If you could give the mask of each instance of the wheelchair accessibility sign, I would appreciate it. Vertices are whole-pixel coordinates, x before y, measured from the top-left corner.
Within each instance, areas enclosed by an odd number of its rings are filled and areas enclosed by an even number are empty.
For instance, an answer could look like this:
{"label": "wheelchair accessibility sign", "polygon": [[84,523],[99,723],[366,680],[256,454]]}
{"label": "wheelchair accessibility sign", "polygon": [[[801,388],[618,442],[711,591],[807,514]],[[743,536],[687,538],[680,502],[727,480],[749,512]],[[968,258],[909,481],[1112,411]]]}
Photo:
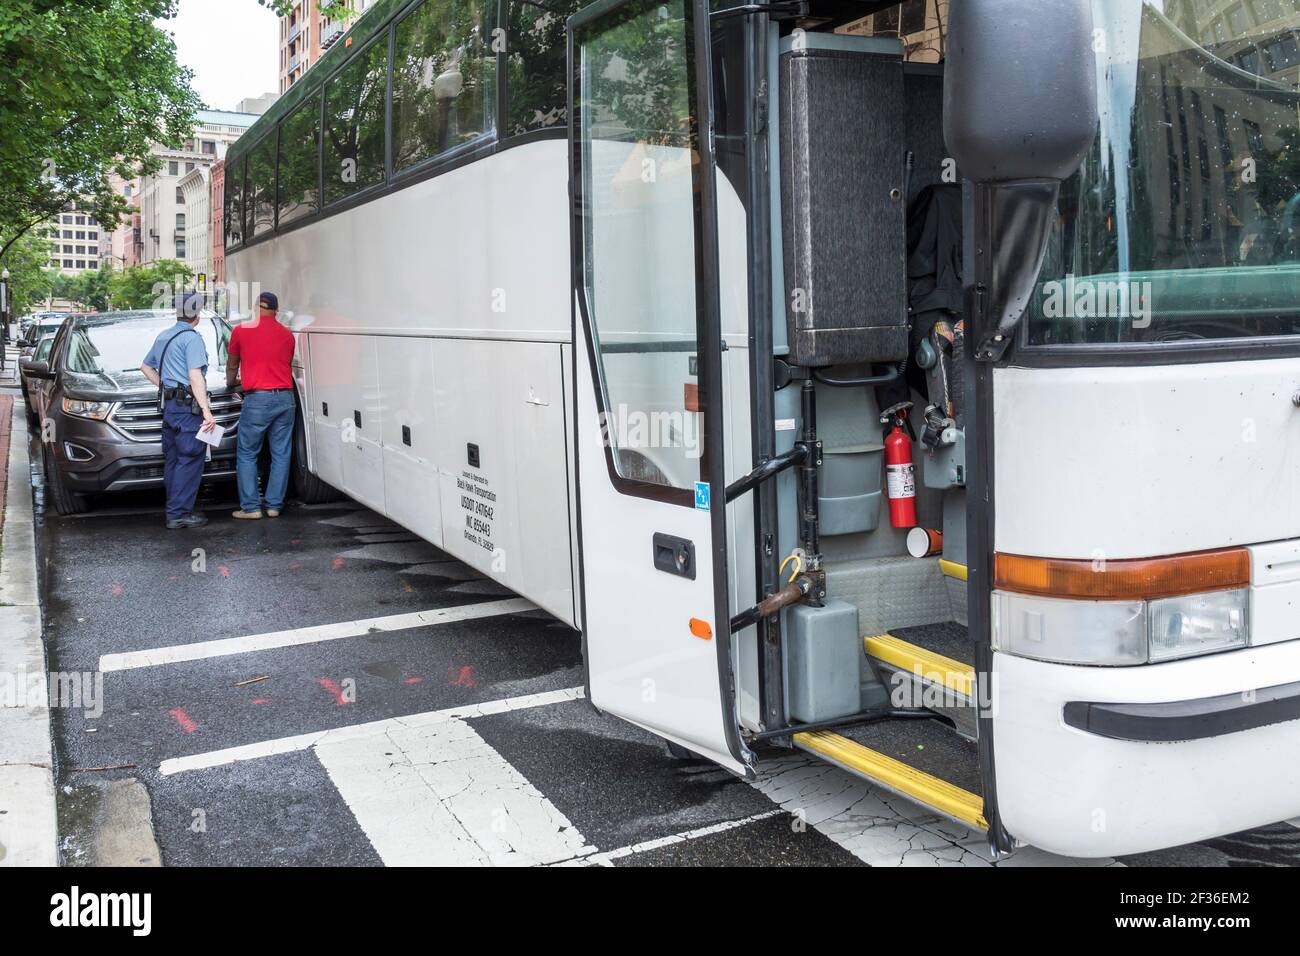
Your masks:
{"label": "wheelchair accessibility sign", "polygon": [[695,484],[695,509],[700,510],[709,511],[711,508],[711,492],[709,482],[697,481]]}

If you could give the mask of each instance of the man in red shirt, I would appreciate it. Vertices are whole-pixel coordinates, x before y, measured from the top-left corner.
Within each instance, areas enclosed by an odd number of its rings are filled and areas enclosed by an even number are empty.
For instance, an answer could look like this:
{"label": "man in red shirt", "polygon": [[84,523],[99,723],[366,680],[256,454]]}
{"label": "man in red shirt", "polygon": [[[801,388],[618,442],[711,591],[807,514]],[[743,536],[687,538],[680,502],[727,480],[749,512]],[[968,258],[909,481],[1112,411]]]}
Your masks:
{"label": "man in red shirt", "polygon": [[271,457],[270,473],[265,489],[265,516],[277,518],[283,509],[289,474],[293,432],[296,412],[291,367],[295,344],[293,334],[277,321],[278,299],[273,293],[265,292],[259,296],[257,318],[234,328],[228,345],[227,385],[233,389],[240,379],[244,395],[238,427],[237,458],[237,482],[241,508],[233,513],[233,518],[254,520],[262,518],[264,513],[258,487],[258,461],[264,440],[269,445]]}

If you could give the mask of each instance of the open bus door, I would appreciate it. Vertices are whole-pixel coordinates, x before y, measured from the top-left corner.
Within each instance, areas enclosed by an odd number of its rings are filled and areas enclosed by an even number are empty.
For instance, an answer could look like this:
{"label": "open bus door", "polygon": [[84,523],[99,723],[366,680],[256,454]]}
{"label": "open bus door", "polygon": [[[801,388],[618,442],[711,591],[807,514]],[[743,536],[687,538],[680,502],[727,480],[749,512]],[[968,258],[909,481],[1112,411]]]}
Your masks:
{"label": "open bus door", "polygon": [[732,687],[726,570],[721,340],[719,318],[714,160],[711,141],[707,3],[702,0],[602,0],[569,19],[571,187],[573,191],[574,377],[582,616],[588,694],[594,705],[738,772],[746,771],[747,757],[737,731]]}

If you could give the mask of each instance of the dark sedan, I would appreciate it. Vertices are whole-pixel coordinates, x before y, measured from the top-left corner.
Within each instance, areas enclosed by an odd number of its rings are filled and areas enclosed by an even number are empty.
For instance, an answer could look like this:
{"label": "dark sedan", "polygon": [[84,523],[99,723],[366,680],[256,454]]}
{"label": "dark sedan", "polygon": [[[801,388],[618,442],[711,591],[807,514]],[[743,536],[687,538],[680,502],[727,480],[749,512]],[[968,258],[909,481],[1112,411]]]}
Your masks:
{"label": "dark sedan", "polygon": [[[164,460],[161,445],[161,415],[157,403],[157,391],[138,369],[157,335],[176,321],[173,313],[164,311],[132,311],[72,316],[63,324],[50,347],[48,360],[25,359],[22,370],[31,383],[40,425],[48,499],[61,515],[86,511],[87,495],[162,486]],[[205,312],[198,325],[209,354],[207,381],[214,417],[227,431],[205,467],[205,480],[234,478],[235,444],[241,397],[225,388],[225,369],[230,328],[221,317]]]}

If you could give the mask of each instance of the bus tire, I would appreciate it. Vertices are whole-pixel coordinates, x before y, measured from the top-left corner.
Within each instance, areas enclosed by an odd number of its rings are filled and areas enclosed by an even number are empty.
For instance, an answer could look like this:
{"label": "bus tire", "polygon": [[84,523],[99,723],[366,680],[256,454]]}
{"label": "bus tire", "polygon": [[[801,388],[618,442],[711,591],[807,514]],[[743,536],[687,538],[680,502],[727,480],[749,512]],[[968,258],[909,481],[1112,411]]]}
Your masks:
{"label": "bus tire", "polygon": [[687,762],[700,762],[704,760],[701,756],[671,741],[665,740],[666,748],[669,756],[675,760]]}
{"label": "bus tire", "polygon": [[303,503],[310,504],[324,503],[341,499],[342,495],[330,485],[320,479],[308,470],[305,427],[304,418],[300,406],[295,419],[291,465],[293,483],[297,496]]}
{"label": "bus tire", "polygon": [[42,443],[42,456],[45,481],[46,502],[52,503],[57,513],[62,516],[70,516],[84,513],[88,510],[87,499],[85,495],[73,492],[68,489],[63,475],[60,471],[47,443]]}

